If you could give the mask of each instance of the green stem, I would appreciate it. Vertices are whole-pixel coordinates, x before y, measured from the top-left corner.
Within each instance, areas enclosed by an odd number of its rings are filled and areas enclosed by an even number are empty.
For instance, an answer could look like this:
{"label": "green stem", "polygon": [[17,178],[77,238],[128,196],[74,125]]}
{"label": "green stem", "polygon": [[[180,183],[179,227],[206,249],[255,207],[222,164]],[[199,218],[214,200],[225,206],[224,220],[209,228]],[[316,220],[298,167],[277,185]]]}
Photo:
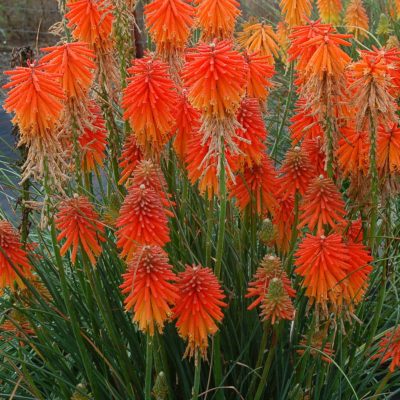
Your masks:
{"label": "green stem", "polygon": [[200,353],[198,350],[195,356],[195,369],[194,382],[192,392],[192,400],[198,400],[199,391],[200,387],[201,369],[201,358]]}
{"label": "green stem", "polygon": [[378,183],[378,175],[376,159],[376,130],[375,123],[372,117],[370,119],[370,165],[371,187],[371,201],[372,203],[370,219],[370,235],[369,233],[371,253],[373,252],[375,243],[377,224],[378,212]]}
{"label": "green stem", "polygon": [[[260,345],[260,349],[258,354],[257,363],[256,361],[255,371],[256,371],[261,367],[262,361],[264,357],[264,354],[267,343],[270,323],[269,322],[269,321],[264,323],[263,328],[263,334]],[[254,374],[251,382],[250,385],[248,393],[249,393],[249,398],[252,398],[256,383],[258,374]]]}
{"label": "green stem", "polygon": [[207,231],[206,235],[205,252],[205,259],[206,261],[204,265],[209,266],[211,262],[211,254],[212,242],[213,222],[214,204],[214,200],[212,197],[207,203]]}
{"label": "green stem", "polygon": [[379,385],[375,392],[374,396],[372,397],[375,398],[375,397],[377,398],[383,391],[387,383],[391,377],[392,376],[392,372],[389,371],[382,380]]}
{"label": "green stem", "polygon": [[146,337],[146,360],[145,381],[145,400],[151,400],[151,379],[152,375],[153,349],[152,339],[149,332],[147,332]]}
{"label": "green stem", "polygon": [[264,391],[268,377],[270,369],[274,356],[277,339],[274,331],[272,343],[263,371],[260,382],[258,386],[256,394],[254,398],[254,400],[260,400]]}
{"label": "green stem", "polygon": [[[216,259],[214,272],[217,278],[221,279],[222,260],[225,236],[225,226],[227,199],[225,173],[225,162],[224,145],[221,154],[220,190],[220,203],[219,228],[217,242]],[[222,383],[222,367],[220,345],[220,334],[219,332],[215,335],[214,342],[213,360],[214,362],[214,377],[216,388]],[[218,400],[224,400],[224,395],[222,391],[217,390],[216,396]]]}

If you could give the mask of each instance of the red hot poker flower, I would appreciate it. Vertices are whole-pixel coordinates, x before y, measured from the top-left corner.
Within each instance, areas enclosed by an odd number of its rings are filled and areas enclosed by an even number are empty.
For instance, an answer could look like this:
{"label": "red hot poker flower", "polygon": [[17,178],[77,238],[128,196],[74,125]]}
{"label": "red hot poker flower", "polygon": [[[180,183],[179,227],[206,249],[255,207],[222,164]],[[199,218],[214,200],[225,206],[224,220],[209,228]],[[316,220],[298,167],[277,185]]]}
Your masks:
{"label": "red hot poker flower", "polygon": [[59,82],[60,75],[45,71],[42,65],[31,64],[29,67],[17,67],[13,70],[4,72],[11,77],[11,81],[2,87],[10,90],[4,103],[4,107],[7,112],[14,112],[15,116],[12,122],[17,123],[21,131],[21,135],[26,139],[37,137],[45,138],[54,134],[54,129],[59,120],[60,114],[63,108],[62,100],[64,100],[64,96],[63,91]]}
{"label": "red hot poker flower", "polygon": [[177,289],[173,283],[176,279],[175,275],[172,271],[172,267],[169,263],[167,253],[161,248],[157,246],[149,246],[145,245],[140,247],[129,262],[127,271],[123,276],[123,282],[120,287],[122,292],[126,297],[124,301],[126,311],[133,310],[133,320],[137,322],[140,329],[144,332],[149,332],[152,337],[156,326],[161,334],[166,321],[172,314],[171,307],[177,298]]}
{"label": "red hot poker flower", "polygon": [[116,233],[117,239],[117,246],[122,250],[121,257],[129,260],[137,249],[139,244],[163,246],[170,241],[168,222],[164,207],[161,198],[152,188],[148,188],[143,184],[138,187],[131,186],[121,208],[119,216],[116,223],[118,229]]}
{"label": "red hot poker flower", "polygon": [[67,97],[73,97],[80,98],[84,97],[92,83],[94,76],[93,72],[96,67],[94,63],[95,54],[86,43],[80,42],[68,43],[59,46],[47,47],[40,50],[49,53],[42,57],[41,62],[46,63],[45,67],[47,71],[61,75],[61,85]]}
{"label": "red hot poker flower", "polygon": [[299,229],[307,225],[311,232],[316,228],[316,234],[321,236],[324,232],[324,227],[327,225],[334,229],[345,222],[344,218],[346,214],[344,201],[342,199],[340,193],[334,184],[331,179],[320,176],[314,179],[310,184],[304,197],[300,209],[300,222],[298,226]]}
{"label": "red hot poker flower", "polygon": [[175,89],[175,85],[170,76],[168,70],[168,65],[162,61],[148,57],[144,57],[146,58],[134,60],[128,71],[131,76],[128,79],[128,85],[124,90],[122,104],[124,111],[124,118],[130,122],[139,145],[148,152],[159,153],[169,139],[175,122],[174,113],[177,101],[177,94]]}
{"label": "red hot poker flower", "polygon": [[104,232],[104,226],[99,220],[99,216],[86,196],[83,196],[66,199],[61,202],[56,218],[56,228],[61,232],[57,237],[57,241],[66,240],[60,250],[61,256],[65,255],[68,249],[72,247],[71,262],[75,264],[78,249],[80,245],[94,266],[96,263],[96,258],[100,255],[102,250],[100,244],[105,241]]}
{"label": "red hot poker flower", "polygon": [[131,176],[138,163],[142,160],[143,156],[142,152],[137,144],[135,135],[131,134],[126,137],[125,141],[119,161],[119,166],[122,170],[121,173],[121,177],[118,183],[120,185],[125,183]]}
{"label": "red hot poker flower", "polygon": [[211,269],[196,265],[191,266],[187,265],[185,271],[178,274],[178,280],[176,284],[179,296],[173,311],[179,334],[182,338],[188,341],[185,356],[189,355],[191,357],[199,350],[202,356],[206,358],[208,343],[208,335],[214,335],[218,330],[217,324],[222,321],[223,315],[221,308],[228,305],[223,302],[224,296],[221,286]]}
{"label": "red hot poker flower", "polygon": [[0,221],[0,289],[7,287],[14,290],[14,285],[16,284],[21,287],[25,286],[22,281],[21,276],[25,278],[31,278],[31,266],[28,260],[27,255],[21,244],[19,234],[8,221]]}

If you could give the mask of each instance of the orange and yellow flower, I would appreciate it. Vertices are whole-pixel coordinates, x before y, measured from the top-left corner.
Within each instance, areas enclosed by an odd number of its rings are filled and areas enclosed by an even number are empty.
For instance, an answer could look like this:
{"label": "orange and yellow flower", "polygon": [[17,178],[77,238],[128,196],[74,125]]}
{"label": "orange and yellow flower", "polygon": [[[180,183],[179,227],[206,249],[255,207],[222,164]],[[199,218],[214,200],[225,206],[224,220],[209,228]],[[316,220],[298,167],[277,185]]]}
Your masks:
{"label": "orange and yellow flower", "polygon": [[44,48],[40,50],[49,53],[42,57],[41,62],[46,64],[45,66],[46,70],[52,73],[60,74],[62,87],[65,93],[68,98],[73,97],[81,99],[85,96],[91,85],[94,78],[94,71],[96,67],[94,63],[95,56],[94,51],[90,49],[86,43],[79,42],[73,43],[66,43],[62,45]]}
{"label": "orange and yellow flower", "polygon": [[129,262],[127,270],[123,275],[123,282],[120,286],[123,295],[127,295],[124,301],[126,311],[133,310],[133,321],[136,321],[143,332],[149,332],[152,337],[156,327],[161,334],[166,320],[167,321],[172,314],[172,307],[178,297],[177,290],[173,283],[177,279],[168,260],[168,255],[161,247],[144,245],[139,247],[137,251]]}
{"label": "orange and yellow flower", "polygon": [[296,253],[296,258],[295,262],[296,268],[295,272],[304,278],[303,285],[306,289],[306,294],[310,299],[311,302],[322,306],[323,310],[327,311],[327,304],[330,300],[333,304],[338,304],[338,298],[341,293],[340,282],[345,281],[349,268],[350,256],[347,248],[340,235],[335,232],[327,236],[322,235],[318,236],[307,235],[300,244]]}
{"label": "orange and yellow flower", "polygon": [[23,247],[18,233],[9,222],[4,220],[0,222],[0,289],[8,287],[13,290],[15,285],[22,287],[25,286],[23,282],[22,277],[28,280],[31,276],[31,266],[28,260],[27,254]]}
{"label": "orange and yellow flower", "polygon": [[269,90],[273,85],[270,79],[275,75],[275,70],[271,62],[271,57],[267,56],[261,56],[256,53],[250,54],[245,54],[245,59],[247,63],[247,96],[251,98],[256,98],[261,101],[265,102],[269,94]]}
{"label": "orange and yellow flower", "polygon": [[140,244],[163,246],[170,241],[168,222],[164,206],[160,197],[153,189],[142,184],[139,187],[135,186],[130,187],[122,205],[116,224],[117,230],[116,234],[117,238],[117,247],[121,249],[121,257],[130,260],[137,248]]}
{"label": "orange and yellow flower", "polygon": [[92,46],[97,46],[106,49],[112,47],[112,43],[111,36],[114,17],[112,11],[113,11],[113,7],[108,0],[78,0],[78,1],[67,3],[66,6],[70,9],[65,15],[65,17],[68,21],[67,27],[72,29],[72,35],[76,40],[90,44]]}
{"label": "orange and yellow flower", "polygon": [[122,106],[124,110],[124,118],[130,122],[139,145],[147,152],[160,152],[163,147],[169,139],[175,122],[174,113],[177,101],[177,95],[174,83],[170,77],[167,64],[149,56],[149,57],[134,60],[128,71],[131,76],[128,79],[128,85],[125,89],[123,95]]}
{"label": "orange and yellow flower", "polygon": [[196,0],[195,3],[197,3],[196,12],[197,22],[202,30],[202,40],[209,41],[216,39],[222,40],[223,39],[231,39],[234,31],[236,19],[240,14],[239,3],[235,0]]}
{"label": "orange and yellow flower", "polygon": [[193,24],[194,10],[193,6],[189,4],[186,0],[154,0],[144,6],[144,11],[147,27],[150,34],[157,47],[157,53],[166,59],[177,54],[182,53],[189,37],[191,28]]}
{"label": "orange and yellow flower", "polygon": [[278,58],[279,54],[278,39],[271,25],[269,25],[252,20],[251,20],[243,25],[243,31],[239,33],[237,41],[240,47],[246,50],[250,53],[255,53],[261,56],[269,56],[272,63],[274,62],[274,57]]}
{"label": "orange and yellow flower", "polygon": [[217,324],[222,321],[223,315],[221,308],[228,306],[223,302],[224,296],[220,283],[210,268],[205,268],[199,265],[195,265],[191,266],[187,265],[184,271],[178,274],[178,279],[176,283],[179,297],[173,310],[174,316],[178,330],[180,336],[188,342],[187,348],[185,354],[191,357],[196,354],[197,349],[203,357],[206,358],[208,345],[208,335],[214,335],[218,330]]}
{"label": "orange and yellow flower", "polygon": [[4,103],[5,110],[10,113],[14,111],[15,115],[13,122],[18,124],[23,138],[28,139],[36,137],[45,138],[54,135],[54,130],[59,121],[59,119],[63,106],[64,94],[59,81],[60,75],[46,71],[42,64],[31,64],[27,67],[17,67],[13,70],[4,73],[10,76],[10,82],[3,86],[4,89],[11,89],[8,93],[7,97]]}
{"label": "orange and yellow flower", "polygon": [[289,27],[297,26],[303,24],[310,15],[312,10],[312,5],[310,0],[281,0],[280,5],[281,10],[284,15],[285,21]]}
{"label": "orange and yellow flower", "polygon": [[368,37],[369,21],[368,15],[363,4],[362,0],[351,0],[348,5],[346,10],[345,17],[345,21],[346,27],[348,32],[353,33],[356,39],[364,37]]}
{"label": "orange and yellow flower", "polygon": [[281,194],[276,197],[277,204],[274,210],[273,216],[274,236],[275,243],[278,249],[284,254],[288,252],[291,239],[292,235],[293,227],[295,217],[294,208],[294,195],[284,196]]}
{"label": "orange and yellow flower", "polygon": [[98,213],[94,209],[87,197],[83,196],[78,196],[63,200],[59,206],[58,212],[55,219],[56,227],[60,232],[57,238],[57,242],[66,239],[60,250],[61,256],[65,255],[68,250],[72,247],[71,260],[75,265],[78,248],[81,247],[89,259],[93,266],[96,264],[96,258],[102,253],[101,242],[105,242],[104,231],[104,225],[100,222]]}
{"label": "orange and yellow flower", "polygon": [[340,14],[342,10],[342,5],[341,0],[317,0],[317,4],[319,12],[321,18],[324,23],[331,23],[335,25],[340,22]]}
{"label": "orange and yellow flower", "polygon": [[188,88],[188,98],[193,107],[197,109],[207,116],[212,116],[221,120],[235,113],[240,106],[241,98],[245,90],[247,75],[245,62],[243,57],[240,53],[233,49],[233,42],[226,40],[221,41],[213,41],[211,44],[201,43],[187,54],[187,60],[182,73],[185,86]]}

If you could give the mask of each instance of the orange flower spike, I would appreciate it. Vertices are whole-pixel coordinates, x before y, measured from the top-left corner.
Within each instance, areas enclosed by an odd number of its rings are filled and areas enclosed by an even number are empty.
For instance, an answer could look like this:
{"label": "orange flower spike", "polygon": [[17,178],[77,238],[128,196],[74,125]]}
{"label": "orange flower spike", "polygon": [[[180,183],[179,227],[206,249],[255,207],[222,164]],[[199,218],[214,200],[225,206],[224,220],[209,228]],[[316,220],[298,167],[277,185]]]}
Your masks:
{"label": "orange flower spike", "polygon": [[117,230],[116,234],[117,238],[117,247],[121,249],[121,257],[129,260],[140,244],[163,246],[170,241],[168,222],[164,207],[160,197],[152,188],[148,188],[143,184],[138,187],[132,186],[130,187],[122,205],[116,224]]}
{"label": "orange flower spike", "polygon": [[208,344],[208,335],[214,335],[218,330],[217,324],[221,322],[223,318],[222,307],[227,307],[227,304],[223,302],[224,296],[220,283],[210,268],[205,268],[199,265],[195,265],[191,266],[187,265],[184,271],[178,274],[178,280],[176,284],[179,296],[173,311],[179,335],[188,342],[185,356],[189,355],[191,357],[196,354],[196,350],[200,350],[202,357],[206,359]]}
{"label": "orange flower spike", "polygon": [[302,25],[310,15],[312,10],[312,5],[310,0],[281,0],[280,7],[284,16],[286,23],[291,27]]}
{"label": "orange flower spike", "polygon": [[272,325],[281,320],[294,320],[295,310],[288,294],[281,279],[277,277],[274,277],[269,284],[268,289],[266,295],[261,304],[261,311],[260,315],[263,321],[271,321]]}
{"label": "orange flower spike", "polygon": [[319,12],[321,18],[324,23],[331,23],[336,26],[340,21],[340,14],[342,10],[342,5],[341,0],[317,0],[317,4]]}
{"label": "orange flower spike", "polygon": [[58,46],[43,48],[41,50],[48,53],[42,57],[41,62],[46,63],[45,68],[48,72],[56,73],[61,75],[61,85],[67,97],[72,97],[81,98],[86,94],[90,87],[94,78],[93,72],[97,66],[94,63],[95,54],[86,43],[78,42],[73,43],[68,43]]}
{"label": "orange flower spike", "polygon": [[335,229],[341,224],[345,223],[344,217],[346,216],[345,205],[337,188],[331,179],[319,176],[312,181],[309,186],[302,201],[300,208],[300,222],[297,229],[300,229],[307,225],[312,233],[316,227],[316,234],[321,236],[324,232],[324,227],[328,225],[333,229]]}
{"label": "orange flower spike", "polygon": [[386,128],[381,125],[378,128],[377,153],[377,166],[381,173],[386,174],[390,174],[400,171],[400,128],[396,123],[392,123]]}
{"label": "orange flower spike", "polygon": [[27,279],[31,278],[31,267],[26,252],[23,248],[19,235],[12,225],[8,221],[0,221],[0,288],[4,288],[8,287],[13,290],[15,284],[21,287],[25,286],[21,278],[21,276]]}
{"label": "orange flower spike", "polygon": [[238,175],[235,183],[231,182],[229,184],[230,199],[231,198],[235,197],[238,208],[242,211],[251,203],[251,199],[254,198],[255,202],[255,210],[259,215],[263,215],[267,211],[272,214],[276,204],[275,195],[278,190],[278,182],[276,176],[276,172],[270,160],[265,153],[259,164],[255,164],[251,167],[245,165],[243,172]]}
{"label": "orange flower spike", "polygon": [[133,321],[137,322],[141,331],[148,332],[153,336],[156,326],[161,335],[165,323],[172,314],[172,306],[175,302],[178,296],[177,289],[173,283],[176,281],[176,275],[173,273],[172,268],[168,261],[168,255],[160,246],[140,246],[129,262],[127,272],[123,274],[123,282],[120,286],[123,295],[126,295],[124,302],[126,312],[132,310],[133,314]]}
{"label": "orange flower spike", "polygon": [[267,56],[261,56],[256,53],[250,54],[245,54],[245,59],[247,63],[247,96],[251,98],[256,98],[261,101],[265,101],[267,98],[270,89],[273,85],[270,79],[275,75],[275,70],[271,62],[271,57]]}
{"label": "orange flower spike", "polygon": [[60,75],[45,71],[42,65],[31,64],[29,67],[17,67],[13,70],[3,72],[10,77],[10,82],[3,86],[4,89],[11,89],[8,93],[7,97],[4,103],[4,109],[9,113],[14,112],[15,116],[13,122],[18,124],[22,135],[26,138],[30,138],[39,136],[44,138],[53,135],[53,131],[59,120],[60,115],[63,108],[64,93],[59,82]]}
{"label": "orange flower spike", "polygon": [[129,184],[134,187],[139,187],[143,185],[147,188],[151,188],[156,192],[165,208],[166,215],[173,218],[174,214],[168,209],[174,204],[169,199],[169,195],[167,191],[167,184],[165,178],[159,165],[150,160],[141,160],[137,165],[133,172],[133,176]]}
{"label": "orange flower spike", "polygon": [[369,20],[368,15],[364,6],[362,0],[351,0],[348,5],[346,10],[345,17],[345,24],[348,32],[353,33],[356,39],[364,37],[368,37],[368,33],[369,25]]}
{"label": "orange flower spike", "polygon": [[282,21],[277,24],[276,29],[276,34],[278,41],[279,51],[282,62],[286,64],[287,62],[287,51],[290,45],[289,37],[289,33],[290,31],[288,25],[284,22]]}
{"label": "orange flower spike", "polygon": [[381,359],[381,364],[384,364],[390,360],[389,371],[393,373],[396,369],[400,368],[400,325],[396,327],[394,327],[387,332],[385,334],[379,343],[379,348],[377,353],[371,359]]}
{"label": "orange flower spike", "polygon": [[100,107],[96,103],[92,102],[89,107],[90,115],[89,114],[90,126],[85,127],[83,133],[77,138],[82,152],[82,169],[86,172],[94,171],[97,166],[102,167],[106,156],[107,138],[107,131]]}
{"label": "orange flower spike", "polygon": [[183,161],[187,152],[187,143],[193,132],[200,128],[200,113],[192,107],[187,98],[186,90],[179,96],[178,101],[176,108],[176,124],[174,130],[176,134],[173,146],[178,156],[179,156]]}
{"label": "orange flower spike", "polygon": [[168,57],[178,53],[182,53],[189,37],[191,28],[193,25],[194,8],[184,0],[155,0],[144,6],[144,12],[146,20],[146,24],[152,39],[157,44],[157,53],[164,57]]}
{"label": "orange flower spike", "polygon": [[192,51],[187,56],[187,60],[182,73],[185,86],[188,88],[188,97],[193,107],[201,111],[207,116],[212,116],[220,120],[222,120],[236,112],[240,105],[241,100],[246,84],[247,74],[245,62],[243,56],[238,52],[234,50],[232,42],[225,40],[223,41],[215,41],[210,44],[201,43]]}
{"label": "orange flower spike", "polygon": [[239,8],[240,4],[235,0],[196,0],[197,5],[196,10],[196,15],[199,27],[202,29],[202,40],[209,41],[216,39],[222,40],[225,39],[231,39],[233,35],[236,21],[236,19],[241,13]]}
{"label": "orange flower spike", "polygon": [[104,232],[104,226],[99,220],[99,216],[86,196],[78,196],[66,199],[61,202],[55,221],[56,227],[60,232],[57,237],[57,241],[66,240],[60,250],[61,256],[64,256],[69,249],[72,247],[71,260],[75,265],[78,249],[81,245],[93,266],[96,264],[96,258],[101,254],[102,250],[100,243],[105,241]]}
{"label": "orange flower spike", "polygon": [[121,177],[118,183],[120,185],[125,184],[131,176],[138,163],[142,160],[143,156],[142,152],[140,148],[137,144],[135,135],[131,134],[126,137],[125,141],[119,161],[119,166],[121,169]]}
{"label": "orange flower spike", "polygon": [[347,276],[349,268],[350,256],[346,245],[339,234],[334,233],[327,236],[322,235],[318,236],[307,235],[300,244],[295,256],[296,256],[295,264],[297,268],[295,272],[304,278],[303,285],[306,289],[306,295],[310,298],[311,302],[321,306],[326,312],[327,308],[326,305],[329,300],[336,305],[338,302],[338,297],[341,293],[340,282],[344,281]]}
{"label": "orange flower spike", "polygon": [[148,150],[159,152],[169,139],[175,121],[174,117],[177,100],[175,85],[170,76],[168,70],[168,65],[162,61],[148,57],[132,61],[132,66],[127,70],[131,76],[128,79],[128,85],[124,90],[122,104],[124,111],[124,118],[130,122],[139,145]]}
{"label": "orange flower spike", "polygon": [[308,40],[303,45],[305,48],[310,47],[315,50],[304,68],[304,72],[307,74],[323,76],[323,74],[334,75],[332,76],[340,77],[351,60],[350,56],[341,49],[340,46],[351,46],[351,43],[345,40],[352,37],[352,35],[346,34],[335,34],[332,28],[326,32]]}
{"label": "orange flower spike", "polygon": [[269,56],[272,64],[275,58],[279,57],[278,37],[273,30],[272,26],[262,23],[258,23],[253,21],[243,24],[243,31],[239,32],[237,41],[240,47],[246,50],[250,53],[255,53],[261,56]]}
{"label": "orange flower spike", "polygon": [[113,7],[108,0],[80,0],[65,4],[70,11],[65,14],[65,17],[68,21],[67,27],[72,29],[72,35],[76,40],[87,43],[92,46],[96,45],[106,49],[112,47],[111,35],[114,18],[112,11],[113,11]]}
{"label": "orange flower spike", "polygon": [[336,151],[338,162],[345,176],[360,173],[365,176],[368,174],[369,166],[369,156],[370,148],[369,133],[365,131],[358,132],[354,129],[350,127],[344,127],[340,130],[343,136],[338,143],[338,147]]}
{"label": "orange flower spike", "polygon": [[281,180],[281,188],[280,192],[282,193],[284,198],[293,195],[293,197],[297,191],[302,196],[303,196],[311,180],[315,175],[315,169],[310,165],[308,155],[299,147],[297,146],[287,152],[284,162],[280,171],[281,175],[280,182]]}
{"label": "orange flower spike", "polygon": [[244,154],[240,154],[236,157],[241,161],[241,164],[246,164],[250,167],[254,164],[261,164],[265,154],[266,146],[264,143],[267,137],[267,133],[258,100],[254,98],[245,98],[242,102],[237,115],[237,121],[240,123],[241,127],[236,130],[237,136],[246,140],[236,140],[238,148]]}
{"label": "orange flower spike", "polygon": [[254,275],[252,280],[249,284],[248,290],[245,296],[246,298],[257,297],[248,307],[247,310],[252,310],[263,302],[268,291],[269,286],[272,279],[278,277],[282,282],[285,290],[290,297],[294,298],[296,295],[296,291],[292,288],[290,280],[282,268],[281,261],[278,257],[271,255],[265,255],[260,263],[260,265]]}

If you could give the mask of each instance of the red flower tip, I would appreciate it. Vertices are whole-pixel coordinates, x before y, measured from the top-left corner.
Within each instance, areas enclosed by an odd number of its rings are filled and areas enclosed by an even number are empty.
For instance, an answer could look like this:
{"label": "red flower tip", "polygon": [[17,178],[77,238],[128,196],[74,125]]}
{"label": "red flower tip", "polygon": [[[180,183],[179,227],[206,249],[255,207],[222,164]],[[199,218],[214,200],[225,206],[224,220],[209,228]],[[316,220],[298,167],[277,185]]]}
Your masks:
{"label": "red flower tip", "polygon": [[121,257],[130,259],[137,248],[139,244],[163,246],[170,241],[168,222],[164,207],[160,196],[151,188],[141,184],[139,187],[131,186],[121,208],[119,216],[116,223],[118,229],[116,233],[117,237],[117,246],[122,250]]}
{"label": "red flower tip", "polygon": [[31,276],[31,266],[28,260],[26,252],[23,248],[18,233],[8,221],[0,221],[0,288],[10,287],[8,288],[13,289],[15,284],[21,287],[25,286],[21,278],[22,277],[29,279]]}
{"label": "red flower tip", "polygon": [[195,355],[197,348],[200,352],[205,359],[208,345],[208,335],[214,335],[218,330],[217,324],[222,321],[223,315],[221,308],[228,306],[223,301],[224,295],[219,282],[210,268],[204,268],[199,265],[195,265],[191,266],[187,265],[185,270],[178,274],[178,280],[176,284],[179,296],[173,311],[179,333],[181,337],[188,341],[185,356],[189,355],[191,357]]}
{"label": "red flower tip", "polygon": [[67,199],[61,202],[55,221],[56,227],[60,232],[57,238],[58,242],[65,238],[66,240],[60,250],[61,256],[65,255],[68,249],[72,247],[71,262],[75,264],[78,249],[80,245],[94,266],[96,263],[96,258],[100,255],[102,250],[100,244],[106,240],[104,236],[104,226],[99,220],[99,216],[86,196],[79,196]]}
{"label": "red flower tip", "polygon": [[176,276],[172,271],[172,267],[169,263],[167,253],[161,248],[157,246],[149,246],[145,245],[139,247],[137,251],[129,262],[127,272],[123,274],[123,282],[120,286],[122,293],[127,296],[124,301],[126,311],[133,310],[133,320],[139,324],[139,328],[144,332],[149,332],[152,337],[156,326],[161,334],[165,321],[169,319],[172,314],[171,307],[177,298],[177,288],[172,284],[176,280]]}

